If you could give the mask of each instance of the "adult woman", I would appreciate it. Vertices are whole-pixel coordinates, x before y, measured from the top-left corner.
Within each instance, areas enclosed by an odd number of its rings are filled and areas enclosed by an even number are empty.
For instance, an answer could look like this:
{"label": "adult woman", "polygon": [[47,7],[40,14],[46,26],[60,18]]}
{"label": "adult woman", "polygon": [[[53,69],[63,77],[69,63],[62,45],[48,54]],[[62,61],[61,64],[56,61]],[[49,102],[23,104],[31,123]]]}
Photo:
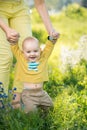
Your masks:
{"label": "adult woman", "polygon": [[[32,34],[30,23],[29,10],[29,8],[24,1],[25,0],[0,0],[0,82],[3,82],[5,91],[6,92],[8,91],[9,77],[10,69],[12,61],[12,54],[10,48],[9,42],[12,43],[19,41],[18,42],[18,43],[21,50],[21,44],[25,37],[31,36]],[[40,15],[48,33],[48,34],[52,35],[55,35],[55,30],[54,30],[49,17],[45,3],[45,0],[34,0],[35,6],[37,10]],[[14,85],[20,88],[20,83],[19,81],[15,81]]]}

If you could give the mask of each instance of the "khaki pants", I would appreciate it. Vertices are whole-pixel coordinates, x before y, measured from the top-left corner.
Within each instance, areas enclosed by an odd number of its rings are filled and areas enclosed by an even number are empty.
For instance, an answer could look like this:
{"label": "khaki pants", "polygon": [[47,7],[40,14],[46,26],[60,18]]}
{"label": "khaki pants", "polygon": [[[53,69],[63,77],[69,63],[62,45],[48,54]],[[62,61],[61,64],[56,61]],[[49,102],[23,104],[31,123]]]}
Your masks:
{"label": "khaki pants", "polygon": [[[14,29],[18,32],[19,32],[20,36],[19,43],[18,43],[21,50],[21,46],[22,42],[25,38],[25,37],[30,36],[32,35],[31,31],[30,20],[29,14],[29,10],[28,6],[25,5],[23,1],[24,0],[0,0],[0,17],[4,22],[5,23],[10,27]],[[8,42],[6,38],[5,32],[0,28],[0,82],[3,82],[5,90],[6,93],[8,91],[9,79],[10,69],[12,62],[13,57],[12,54],[9,43]],[[17,91],[21,91],[18,89],[21,88],[21,84],[18,80],[18,83],[15,79],[14,86],[15,87],[17,87]],[[18,86],[15,85],[20,85]]]}
{"label": "khaki pants", "polygon": [[53,104],[52,100],[48,94],[47,92],[42,89],[34,89],[30,90],[27,89],[23,90],[22,95],[22,101],[24,105],[24,111],[27,113],[28,112],[37,110],[37,107],[41,107],[43,109],[48,108],[52,106],[53,106]]}

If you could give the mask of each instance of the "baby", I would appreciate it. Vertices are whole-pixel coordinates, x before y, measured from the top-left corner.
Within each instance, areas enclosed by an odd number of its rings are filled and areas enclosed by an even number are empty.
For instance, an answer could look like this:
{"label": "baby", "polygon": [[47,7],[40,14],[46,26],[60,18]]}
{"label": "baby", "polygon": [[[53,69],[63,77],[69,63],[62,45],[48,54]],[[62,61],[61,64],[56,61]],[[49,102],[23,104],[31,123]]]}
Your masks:
{"label": "baby", "polygon": [[[55,35],[55,37],[51,37],[49,36],[45,47],[43,51],[41,51],[41,50],[38,39],[34,37],[28,37],[23,41],[22,48],[23,50],[21,51],[18,46],[18,44],[11,45],[12,51],[17,60],[16,67],[16,74],[18,74],[14,76],[16,76],[15,79],[19,81],[20,80],[22,84],[22,91],[21,98],[22,102],[24,105],[24,111],[27,113],[31,111],[37,110],[38,107],[41,107],[42,109],[46,109],[54,105],[51,98],[46,91],[43,90],[43,83],[49,79],[48,76],[47,62],[49,57],[51,54],[55,44],[59,36],[60,35]],[[17,87],[16,85],[15,87]]]}

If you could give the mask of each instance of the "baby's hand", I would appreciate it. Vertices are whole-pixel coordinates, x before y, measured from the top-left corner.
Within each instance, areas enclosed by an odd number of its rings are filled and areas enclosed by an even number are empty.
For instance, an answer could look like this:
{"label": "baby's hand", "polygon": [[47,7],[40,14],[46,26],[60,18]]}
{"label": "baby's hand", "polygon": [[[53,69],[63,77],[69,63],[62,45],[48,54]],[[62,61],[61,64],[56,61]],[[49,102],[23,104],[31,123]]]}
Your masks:
{"label": "baby's hand", "polygon": [[50,33],[50,37],[53,39],[53,43],[55,43],[59,37],[60,36],[60,32],[59,34],[54,28]]}
{"label": "baby's hand", "polygon": [[52,41],[53,43],[57,43],[56,42],[60,35],[57,31],[53,30],[50,34],[50,36],[48,36],[48,40]]}
{"label": "baby's hand", "polygon": [[8,41],[12,44],[14,44],[18,42],[20,36],[18,32],[16,32],[16,30],[9,28],[8,28],[6,32],[6,36]]}
{"label": "baby's hand", "polygon": [[60,35],[56,30],[53,30],[50,35],[55,39],[58,39]]}

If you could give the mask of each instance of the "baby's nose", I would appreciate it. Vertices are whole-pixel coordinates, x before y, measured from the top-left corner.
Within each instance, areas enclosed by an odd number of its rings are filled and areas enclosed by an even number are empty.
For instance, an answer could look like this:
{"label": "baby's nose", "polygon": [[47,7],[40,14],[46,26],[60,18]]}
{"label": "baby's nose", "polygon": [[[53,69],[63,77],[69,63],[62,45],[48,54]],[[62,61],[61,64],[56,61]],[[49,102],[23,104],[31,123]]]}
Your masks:
{"label": "baby's nose", "polygon": [[31,55],[35,55],[35,53],[33,52],[31,52]]}

